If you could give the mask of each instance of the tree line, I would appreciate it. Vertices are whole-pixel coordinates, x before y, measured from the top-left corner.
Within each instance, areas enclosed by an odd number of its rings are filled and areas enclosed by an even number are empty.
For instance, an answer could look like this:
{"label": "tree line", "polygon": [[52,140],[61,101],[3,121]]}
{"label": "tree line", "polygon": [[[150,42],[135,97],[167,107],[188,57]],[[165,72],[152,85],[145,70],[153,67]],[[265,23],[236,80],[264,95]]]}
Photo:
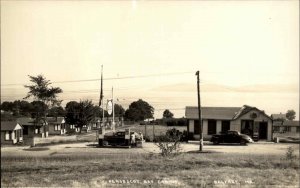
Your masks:
{"label": "tree line", "polygon": [[[96,117],[102,117],[103,111],[104,110],[104,117],[108,117],[108,113],[107,110],[103,109],[97,105],[94,105],[91,100],[75,101],[71,101],[67,103],[65,107],[61,107],[62,100],[58,100],[58,95],[64,91],[60,88],[51,86],[51,82],[42,75],[34,76],[28,76],[32,84],[30,85],[25,85],[24,87],[29,89],[27,95],[21,100],[16,100],[12,102],[7,101],[1,102],[1,120],[14,120],[19,117],[30,117],[34,118],[41,119],[48,117],[56,117],[61,116],[66,117],[66,122],[72,124],[76,124],[80,126],[86,124],[92,120]],[[140,121],[149,118],[153,118],[154,112],[154,108],[147,102],[141,99],[132,102],[126,110],[119,104],[114,104],[114,113],[116,117],[123,117],[127,120],[134,121]],[[34,101],[29,102],[24,99],[30,99],[31,97]]]}

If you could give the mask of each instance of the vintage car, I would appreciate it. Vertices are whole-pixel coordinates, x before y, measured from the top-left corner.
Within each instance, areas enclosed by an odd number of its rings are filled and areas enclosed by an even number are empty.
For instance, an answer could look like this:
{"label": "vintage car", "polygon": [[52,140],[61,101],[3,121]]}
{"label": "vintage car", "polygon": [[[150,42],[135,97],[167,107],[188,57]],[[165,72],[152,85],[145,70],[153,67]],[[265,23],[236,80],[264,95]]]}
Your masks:
{"label": "vintage car", "polygon": [[118,131],[116,132],[109,132],[105,134],[103,139],[100,144],[100,141],[99,144],[101,146],[113,146],[117,147],[121,146],[130,147],[141,147],[142,145],[143,140],[143,136],[141,133],[139,134],[133,131],[130,131],[130,137],[129,134],[127,139],[126,132],[127,131]]}
{"label": "vintage car", "polygon": [[212,135],[212,137],[210,141],[214,143],[212,144],[227,143],[240,143],[242,145],[247,145],[247,143],[252,143],[254,142],[251,137],[247,136],[249,135],[241,134],[240,132],[236,131],[230,131],[231,130],[218,134]]}

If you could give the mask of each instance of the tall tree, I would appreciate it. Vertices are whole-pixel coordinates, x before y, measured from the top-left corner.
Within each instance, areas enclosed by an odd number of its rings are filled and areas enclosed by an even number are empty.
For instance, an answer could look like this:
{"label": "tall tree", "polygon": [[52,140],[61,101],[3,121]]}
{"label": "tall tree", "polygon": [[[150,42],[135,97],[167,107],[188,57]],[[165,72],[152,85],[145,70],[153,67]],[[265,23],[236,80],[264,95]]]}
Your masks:
{"label": "tall tree", "polygon": [[58,87],[52,87],[50,81],[46,79],[43,75],[33,76],[28,75],[30,79],[30,81],[34,84],[30,85],[25,85],[24,87],[29,89],[29,91],[27,95],[24,99],[29,99],[27,98],[33,97],[35,101],[36,100],[44,102],[48,107],[51,106],[57,105],[61,103],[61,101],[57,99],[57,94],[62,93],[62,89]]}
{"label": "tall tree", "polygon": [[65,108],[66,112],[66,123],[73,125],[77,125],[77,115],[79,112],[78,108],[79,104],[79,103],[75,101],[71,101],[67,103]]}
{"label": "tall tree", "polygon": [[78,104],[76,101],[72,101],[66,104],[66,119],[67,123],[71,124],[75,124],[75,126],[80,128],[80,132],[81,132],[83,125],[88,125],[93,119],[95,117],[94,106],[92,103],[92,101],[86,100],[84,101],[80,101]]}
{"label": "tall tree", "polygon": [[[37,122],[41,120],[46,121],[46,116],[48,108],[56,105],[60,105],[61,101],[57,99],[57,94],[62,93],[62,89],[58,87],[52,87],[50,81],[46,79],[43,75],[32,76],[28,75],[30,79],[30,81],[34,84],[30,85],[25,85],[24,87],[29,89],[29,91],[27,95],[24,99],[29,99],[27,98],[33,97],[36,102],[40,102],[35,104],[34,110],[37,111],[39,107],[43,110],[45,109],[45,111],[34,113],[35,119]],[[42,104],[42,103],[46,105],[46,109]]]}
{"label": "tall tree", "polygon": [[174,114],[168,109],[166,109],[163,113],[163,118],[173,118]]}
{"label": "tall tree", "polygon": [[134,121],[139,121],[144,120],[148,118],[153,118],[154,110],[154,108],[149,104],[141,99],[137,100],[139,101],[132,102],[129,106],[129,108],[125,111],[125,115],[126,119],[128,119]]}
{"label": "tall tree", "polygon": [[296,115],[296,112],[293,110],[288,110],[286,114],[286,118],[291,121],[295,119]]}

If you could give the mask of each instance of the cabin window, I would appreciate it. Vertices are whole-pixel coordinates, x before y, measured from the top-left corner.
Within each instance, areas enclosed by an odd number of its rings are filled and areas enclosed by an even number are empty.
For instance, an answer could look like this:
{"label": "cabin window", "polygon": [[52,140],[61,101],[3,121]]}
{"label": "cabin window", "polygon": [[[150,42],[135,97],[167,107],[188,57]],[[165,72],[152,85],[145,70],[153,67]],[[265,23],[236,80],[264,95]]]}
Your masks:
{"label": "cabin window", "polygon": [[208,135],[216,134],[216,120],[208,120]]}
{"label": "cabin window", "polygon": [[199,120],[194,120],[194,134],[200,134],[200,129]]}
{"label": "cabin window", "polygon": [[35,134],[38,134],[39,133],[39,129],[37,127],[35,130]]}
{"label": "cabin window", "polygon": [[10,140],[10,135],[9,131],[6,131],[5,134],[5,140]]}
{"label": "cabin window", "polygon": [[274,133],[279,132],[280,132],[280,127],[278,126],[274,126],[273,128],[273,132],[276,132]]}
{"label": "cabin window", "polygon": [[94,122],[93,127],[96,127],[96,123],[95,124]]}
{"label": "cabin window", "polygon": [[54,130],[56,131],[60,131],[61,130],[61,126],[59,125],[55,125]]}
{"label": "cabin window", "polygon": [[75,125],[70,125],[70,129],[75,129]]}
{"label": "cabin window", "polygon": [[300,132],[300,127],[296,127],[296,132]]}

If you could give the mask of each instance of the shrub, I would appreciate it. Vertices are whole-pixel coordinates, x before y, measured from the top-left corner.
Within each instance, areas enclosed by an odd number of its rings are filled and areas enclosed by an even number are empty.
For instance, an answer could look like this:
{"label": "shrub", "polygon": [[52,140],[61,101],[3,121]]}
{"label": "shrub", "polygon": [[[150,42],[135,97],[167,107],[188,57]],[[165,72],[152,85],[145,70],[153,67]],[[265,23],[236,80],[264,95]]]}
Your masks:
{"label": "shrub", "polygon": [[158,146],[161,152],[161,155],[165,157],[168,157],[172,155],[177,154],[180,150],[180,142],[181,134],[178,133],[179,131],[175,129],[171,129],[166,132],[166,135],[157,136],[154,140],[155,144],[156,145]]}
{"label": "shrub", "polygon": [[187,124],[187,122],[185,118],[165,118],[157,120],[159,123],[159,124],[163,124],[169,126],[186,126]]}
{"label": "shrub", "polygon": [[287,148],[286,155],[286,160],[293,162],[294,159],[296,159],[296,155],[294,153],[294,148],[291,146]]}

